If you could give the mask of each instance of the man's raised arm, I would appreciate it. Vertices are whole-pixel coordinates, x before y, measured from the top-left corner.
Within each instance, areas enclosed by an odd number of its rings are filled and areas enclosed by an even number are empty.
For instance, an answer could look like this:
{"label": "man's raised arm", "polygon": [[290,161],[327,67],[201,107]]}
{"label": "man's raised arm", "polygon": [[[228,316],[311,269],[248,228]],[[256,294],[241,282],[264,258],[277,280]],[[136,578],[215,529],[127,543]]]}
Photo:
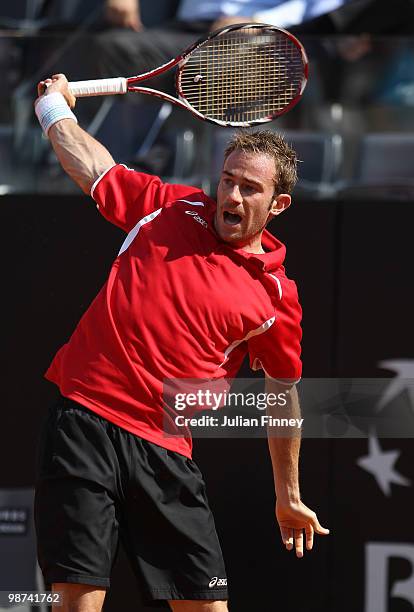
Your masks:
{"label": "man's raised arm", "polygon": [[100,175],[116,163],[106,148],[76,124],[76,119],[71,110],[75,105],[76,99],[69,91],[67,79],[64,75],[58,74],[49,79],[40,82],[38,86],[38,97],[35,103],[36,113],[43,128],[50,140],[58,159],[66,173],[75,181],[85,193],[89,194],[93,184]]}
{"label": "man's raised arm", "polygon": [[[301,501],[299,485],[299,456],[301,437],[299,428],[291,427],[287,433],[287,437],[281,437],[280,428],[268,426],[268,443],[273,469],[276,499],[276,517],[279,524],[282,540],[288,550],[295,548],[297,557],[302,557],[304,548],[303,537],[303,530],[305,531],[307,551],[313,548],[313,538],[315,532],[321,535],[327,535],[329,531],[321,526],[315,513]],[[300,419],[300,410],[298,394],[295,386],[285,385],[266,376],[266,392],[286,398],[286,404],[268,408],[268,415],[276,418]]]}

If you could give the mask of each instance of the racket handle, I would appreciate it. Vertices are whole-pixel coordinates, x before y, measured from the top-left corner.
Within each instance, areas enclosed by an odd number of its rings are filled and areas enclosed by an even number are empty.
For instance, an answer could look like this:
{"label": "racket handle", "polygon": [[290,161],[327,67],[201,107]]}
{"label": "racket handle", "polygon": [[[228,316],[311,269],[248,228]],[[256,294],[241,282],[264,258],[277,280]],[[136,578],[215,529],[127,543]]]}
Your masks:
{"label": "racket handle", "polygon": [[78,97],[97,96],[104,95],[125,94],[127,91],[127,79],[123,77],[116,77],[118,78],[103,79],[69,82],[69,88],[72,94]]}

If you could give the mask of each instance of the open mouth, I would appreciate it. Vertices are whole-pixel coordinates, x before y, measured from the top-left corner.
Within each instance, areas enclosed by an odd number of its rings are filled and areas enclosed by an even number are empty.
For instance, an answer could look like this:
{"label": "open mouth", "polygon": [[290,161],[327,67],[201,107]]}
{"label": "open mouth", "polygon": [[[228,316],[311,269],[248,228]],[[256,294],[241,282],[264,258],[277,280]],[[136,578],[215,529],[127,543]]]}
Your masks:
{"label": "open mouth", "polygon": [[224,211],[223,216],[223,217],[225,224],[230,225],[236,225],[241,222],[241,217],[240,215],[231,213],[227,211]]}

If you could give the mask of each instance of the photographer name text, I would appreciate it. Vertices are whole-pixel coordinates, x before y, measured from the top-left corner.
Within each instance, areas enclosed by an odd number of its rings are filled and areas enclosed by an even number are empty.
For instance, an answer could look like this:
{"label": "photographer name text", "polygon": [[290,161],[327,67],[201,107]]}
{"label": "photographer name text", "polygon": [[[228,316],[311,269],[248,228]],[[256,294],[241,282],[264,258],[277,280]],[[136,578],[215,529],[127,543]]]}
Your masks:
{"label": "photographer name text", "polygon": [[238,416],[230,417],[226,415],[221,419],[218,417],[208,415],[204,415],[197,417],[186,417],[183,415],[177,415],[174,420],[177,427],[231,427],[235,428],[240,427],[293,427],[301,429],[304,419],[302,418],[278,418],[267,415],[262,415],[259,417],[246,417]]}

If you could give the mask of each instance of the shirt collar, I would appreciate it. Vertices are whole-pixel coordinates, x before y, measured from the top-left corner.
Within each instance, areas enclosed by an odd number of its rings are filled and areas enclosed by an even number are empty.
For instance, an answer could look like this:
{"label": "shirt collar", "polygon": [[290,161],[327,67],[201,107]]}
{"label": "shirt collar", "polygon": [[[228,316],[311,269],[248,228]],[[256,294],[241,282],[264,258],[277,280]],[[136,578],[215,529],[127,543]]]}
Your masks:
{"label": "shirt collar", "polygon": [[276,270],[282,266],[286,255],[286,248],[284,244],[272,235],[269,231],[265,230],[262,236],[262,246],[266,252],[262,254],[250,253],[241,248],[233,249],[229,246],[228,248],[237,253],[244,258],[255,262],[264,272],[271,272]]}

